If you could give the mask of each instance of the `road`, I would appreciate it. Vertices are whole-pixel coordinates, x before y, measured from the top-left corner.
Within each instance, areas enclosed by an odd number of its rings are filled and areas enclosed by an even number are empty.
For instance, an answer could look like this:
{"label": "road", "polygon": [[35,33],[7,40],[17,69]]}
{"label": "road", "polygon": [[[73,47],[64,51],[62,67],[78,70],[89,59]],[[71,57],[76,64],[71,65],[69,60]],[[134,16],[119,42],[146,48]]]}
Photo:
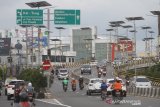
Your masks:
{"label": "road", "polygon": [[[64,92],[62,88],[62,81],[55,78],[54,82],[51,87],[50,89],[53,94],[54,99],[36,100],[36,107],[104,107],[108,106],[113,107],[118,107],[117,104],[112,103],[112,98],[110,97],[107,98],[106,101],[102,101],[99,94],[95,94],[91,96],[87,96],[86,94],[86,90],[79,90],[78,86],[77,89],[75,92],[72,92],[70,85],[69,86],[67,92]],[[132,107],[136,106],[141,107],[159,107],[160,103],[160,99],[149,98],[145,97],[139,97],[127,95],[128,96],[123,99],[123,103],[122,101],[121,104],[118,105],[120,107]],[[6,96],[0,96],[0,107],[8,107],[12,106],[9,104],[13,101],[7,101],[6,98],[7,100]],[[112,73],[113,69],[111,67],[107,67],[107,72],[108,70],[107,77],[108,78],[109,78],[113,77]],[[85,75],[85,77],[91,78],[97,76],[96,70],[94,68],[93,71],[92,75]]]}
{"label": "road", "polygon": [[[86,94],[86,90],[79,90],[78,86],[76,92],[72,92],[71,87],[66,91],[68,92],[64,92],[62,88],[62,81],[59,80],[55,78],[54,84],[52,85],[51,90],[53,93],[55,98],[62,104],[63,104],[68,107],[104,107],[108,106],[113,107],[117,107],[117,105],[113,103],[108,103],[113,99],[110,97],[108,97],[106,101],[102,101],[99,94],[95,94],[91,96],[87,96]],[[126,95],[128,96],[122,100],[124,101],[118,106],[121,107],[131,107],[135,106],[142,107],[159,107],[160,103],[160,99],[148,98],[142,97],[138,97]],[[113,68],[109,67],[107,67],[107,71],[109,71],[107,77],[108,78],[109,78],[113,77],[112,72],[113,72]],[[85,75],[85,77],[91,78],[97,76],[96,70],[94,68],[92,75]],[[77,72],[77,74],[80,74],[80,72]],[[136,103],[131,103],[132,101]]]}
{"label": "road", "polygon": [[[41,100],[37,100],[35,101],[36,105],[35,107],[63,107],[57,100],[53,99],[48,99],[44,100],[45,99]],[[13,100],[8,101],[6,96],[2,95],[1,97],[0,95],[0,107],[12,107],[11,104],[13,101]],[[16,107],[19,107],[17,106],[16,105],[18,104],[15,104],[15,106]]]}

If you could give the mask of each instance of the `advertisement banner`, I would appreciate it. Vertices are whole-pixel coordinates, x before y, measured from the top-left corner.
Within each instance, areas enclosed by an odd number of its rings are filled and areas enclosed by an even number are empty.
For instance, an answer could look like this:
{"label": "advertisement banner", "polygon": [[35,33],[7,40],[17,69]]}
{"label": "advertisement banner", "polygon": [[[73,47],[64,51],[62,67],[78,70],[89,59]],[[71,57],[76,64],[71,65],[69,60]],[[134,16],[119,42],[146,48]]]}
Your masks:
{"label": "advertisement banner", "polygon": [[0,56],[8,56],[10,52],[11,42],[11,38],[0,38]]}

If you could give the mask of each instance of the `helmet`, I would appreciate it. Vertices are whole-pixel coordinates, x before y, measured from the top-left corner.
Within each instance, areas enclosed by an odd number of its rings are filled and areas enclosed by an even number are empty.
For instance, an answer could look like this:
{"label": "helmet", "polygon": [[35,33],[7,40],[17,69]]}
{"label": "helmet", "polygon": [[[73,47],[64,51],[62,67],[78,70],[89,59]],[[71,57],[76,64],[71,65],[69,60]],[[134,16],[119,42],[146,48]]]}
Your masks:
{"label": "helmet", "polygon": [[106,83],[106,81],[104,80],[102,80],[102,83]]}
{"label": "helmet", "polygon": [[65,76],[64,80],[68,79],[66,78]]}
{"label": "helmet", "polygon": [[72,80],[75,80],[75,78],[72,78]]}
{"label": "helmet", "polygon": [[82,76],[79,77],[82,78]]}
{"label": "helmet", "polygon": [[119,77],[116,77],[115,80],[119,80]]}
{"label": "helmet", "polygon": [[32,86],[32,83],[28,83],[28,86]]}

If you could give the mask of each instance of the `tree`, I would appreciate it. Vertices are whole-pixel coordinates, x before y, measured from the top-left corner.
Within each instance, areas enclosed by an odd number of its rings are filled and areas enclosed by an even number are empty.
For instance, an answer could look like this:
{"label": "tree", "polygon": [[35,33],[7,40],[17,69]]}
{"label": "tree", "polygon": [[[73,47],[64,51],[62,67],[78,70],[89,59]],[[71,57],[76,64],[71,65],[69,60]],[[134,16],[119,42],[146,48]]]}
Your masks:
{"label": "tree", "polygon": [[33,86],[35,89],[35,91],[39,92],[41,88],[42,89],[45,88],[47,85],[47,79],[40,70],[36,69],[26,69],[22,71],[18,78],[23,80],[31,82]]}

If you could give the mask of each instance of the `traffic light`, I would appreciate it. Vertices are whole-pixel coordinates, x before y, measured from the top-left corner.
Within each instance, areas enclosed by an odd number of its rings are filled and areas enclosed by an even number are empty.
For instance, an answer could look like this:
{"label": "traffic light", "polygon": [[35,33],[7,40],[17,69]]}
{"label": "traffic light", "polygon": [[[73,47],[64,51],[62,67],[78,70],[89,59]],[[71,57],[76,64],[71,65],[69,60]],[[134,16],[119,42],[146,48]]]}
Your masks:
{"label": "traffic light", "polygon": [[47,55],[50,56],[51,56],[51,49],[48,49],[47,51]]}

